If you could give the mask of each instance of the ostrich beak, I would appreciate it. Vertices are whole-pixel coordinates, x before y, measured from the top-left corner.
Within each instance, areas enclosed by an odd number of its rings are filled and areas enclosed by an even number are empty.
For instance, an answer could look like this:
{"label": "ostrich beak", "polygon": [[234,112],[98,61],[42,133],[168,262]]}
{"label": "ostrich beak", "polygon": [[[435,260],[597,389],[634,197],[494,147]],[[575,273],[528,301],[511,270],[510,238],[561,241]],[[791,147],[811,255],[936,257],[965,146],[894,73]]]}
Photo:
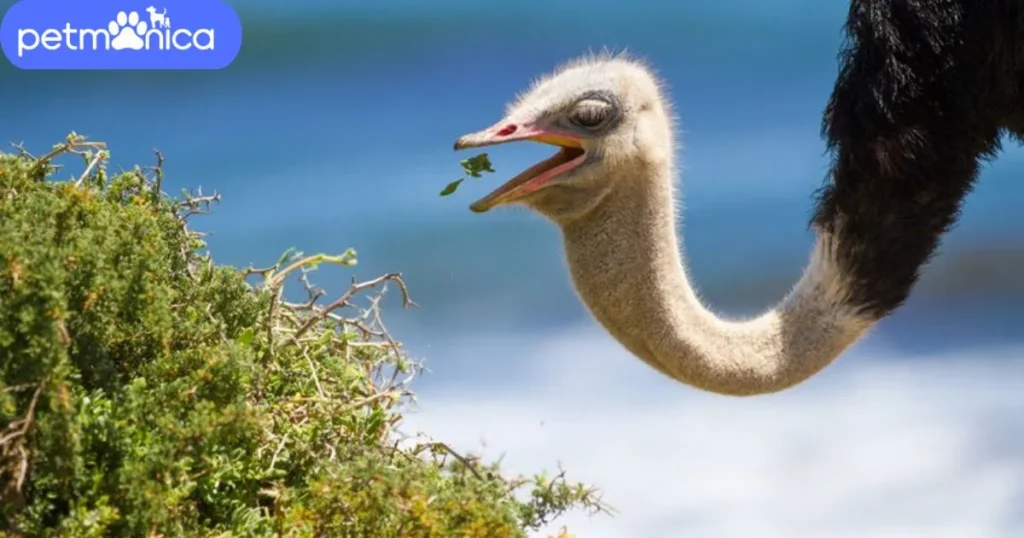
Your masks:
{"label": "ostrich beak", "polygon": [[511,203],[548,185],[555,177],[579,166],[587,157],[578,138],[565,134],[549,131],[532,126],[506,122],[501,122],[484,130],[462,136],[455,142],[454,149],[459,150],[526,140],[554,145],[562,148],[554,156],[531,167],[513,178],[470,206],[471,211],[480,213],[485,212],[494,207]]}

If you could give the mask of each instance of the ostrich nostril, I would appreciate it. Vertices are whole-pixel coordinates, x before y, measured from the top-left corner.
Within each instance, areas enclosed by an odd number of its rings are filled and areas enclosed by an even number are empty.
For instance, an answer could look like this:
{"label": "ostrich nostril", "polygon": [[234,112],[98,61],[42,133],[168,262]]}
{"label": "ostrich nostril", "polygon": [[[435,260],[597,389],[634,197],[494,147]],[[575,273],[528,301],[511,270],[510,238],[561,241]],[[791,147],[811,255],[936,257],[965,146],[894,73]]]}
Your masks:
{"label": "ostrich nostril", "polygon": [[516,132],[518,126],[511,124],[500,130],[497,134],[497,136],[507,136],[512,134]]}

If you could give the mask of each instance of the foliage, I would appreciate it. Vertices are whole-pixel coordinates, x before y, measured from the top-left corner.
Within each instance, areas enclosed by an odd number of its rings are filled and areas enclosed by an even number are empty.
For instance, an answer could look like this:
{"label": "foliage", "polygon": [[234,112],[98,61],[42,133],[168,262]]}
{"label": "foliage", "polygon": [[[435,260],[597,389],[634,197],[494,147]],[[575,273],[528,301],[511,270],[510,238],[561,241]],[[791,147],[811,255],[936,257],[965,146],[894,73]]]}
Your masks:
{"label": "foliage", "polygon": [[494,172],[487,153],[482,153],[472,157],[465,159],[460,162],[465,174],[465,176],[450,183],[440,192],[440,196],[447,196],[455,192],[459,186],[467,177],[480,178],[483,172]]}
{"label": "foliage", "polygon": [[[402,439],[397,428],[412,396],[407,385],[420,369],[384,329],[377,303],[390,284],[411,304],[399,273],[356,283],[327,305],[307,277],[318,264],[354,265],[353,250],[334,256],[287,252],[269,268],[240,270],[213,263],[200,234],[189,229],[189,216],[206,211],[220,197],[186,193],[175,199],[162,194],[162,155],[155,167],[108,175],[106,146],[73,135],[38,159],[22,149],[0,156],[0,536],[208,536],[477,537],[523,536],[572,508],[606,510],[592,490],[558,476],[508,477],[497,464],[458,454],[446,444],[423,438]],[[69,181],[51,181],[55,158],[65,154],[81,155],[86,171]],[[308,297],[300,303],[286,301],[285,283],[304,286]]]}

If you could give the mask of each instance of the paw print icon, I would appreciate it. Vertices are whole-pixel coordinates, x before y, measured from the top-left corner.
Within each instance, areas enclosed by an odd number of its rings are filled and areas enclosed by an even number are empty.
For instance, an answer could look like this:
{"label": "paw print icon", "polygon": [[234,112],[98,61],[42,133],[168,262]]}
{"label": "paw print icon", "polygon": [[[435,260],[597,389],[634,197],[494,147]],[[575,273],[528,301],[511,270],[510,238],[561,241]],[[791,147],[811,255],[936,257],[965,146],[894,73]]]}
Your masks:
{"label": "paw print icon", "polygon": [[108,25],[108,31],[112,38],[110,45],[113,50],[140,50],[145,46],[142,37],[148,29],[147,24],[144,20],[141,20],[139,14],[134,11],[128,13],[121,11],[117,13],[115,20],[114,19]]}

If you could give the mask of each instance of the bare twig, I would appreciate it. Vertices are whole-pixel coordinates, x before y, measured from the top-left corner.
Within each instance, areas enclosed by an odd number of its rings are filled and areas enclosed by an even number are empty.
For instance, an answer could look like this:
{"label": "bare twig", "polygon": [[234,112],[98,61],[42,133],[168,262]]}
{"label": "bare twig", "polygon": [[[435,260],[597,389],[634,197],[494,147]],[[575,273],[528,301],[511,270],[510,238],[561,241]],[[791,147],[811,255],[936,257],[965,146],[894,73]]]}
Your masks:
{"label": "bare twig", "polygon": [[267,472],[269,473],[275,467],[277,460],[287,441],[289,436],[289,432],[285,432],[280,441],[275,451],[272,456],[271,461],[268,467]]}
{"label": "bare twig", "polygon": [[[376,326],[380,328],[382,337],[390,344],[392,349],[396,355],[400,353],[398,344],[391,336],[383,322],[379,306],[379,302],[383,295],[379,295],[371,299],[371,306],[369,312],[373,315]],[[405,285],[399,284],[403,286],[403,293],[405,293],[404,286]]]}
{"label": "bare twig", "polygon": [[68,135],[63,143],[58,144],[53,147],[51,151],[35,159],[35,168],[39,168],[48,165],[53,159],[62,154],[69,153],[83,154],[83,148],[95,150],[101,150],[106,149],[106,144],[102,142],[92,142],[86,141],[85,137],[73,132]]}
{"label": "bare twig", "polygon": [[256,274],[261,276],[265,276],[276,269],[276,266],[272,266],[264,268],[256,268],[252,266],[243,270],[243,276],[246,277]]}
{"label": "bare twig", "polygon": [[85,137],[72,132],[65,138],[64,142],[54,145],[50,151],[43,155],[38,157],[26,150],[23,143],[11,144],[18,152],[19,157],[33,161],[31,172],[35,172],[50,166],[55,169],[60,167],[50,164],[54,159],[63,154],[74,154],[83,156],[90,160],[85,172],[75,183],[77,185],[90,174],[93,168],[108,156],[105,143],[87,141]]}
{"label": "bare twig", "polygon": [[[185,199],[178,202],[177,206],[179,210],[176,214],[184,234],[193,238],[202,235],[189,229],[188,220],[193,215],[209,213],[213,202],[220,202],[220,194],[204,195],[200,186],[194,194],[185,191]],[[204,258],[197,258],[190,245],[190,241],[183,241],[181,245],[181,254],[186,261],[186,271],[192,279],[196,278],[196,267]]]}
{"label": "bare twig", "polygon": [[273,288],[280,285],[285,278],[291,273],[300,268],[320,263],[333,263],[341,265],[354,265],[355,259],[352,251],[348,251],[340,255],[334,255],[318,254],[306,257],[294,262],[284,269],[270,277],[266,284],[267,288]]}
{"label": "bare twig", "polygon": [[89,177],[90,174],[97,164],[106,157],[106,153],[102,151],[98,151],[91,159],[85,170],[75,182],[75,186],[80,186],[85,179]]}
{"label": "bare twig", "polygon": [[[342,405],[334,410],[337,414],[343,414],[354,410],[364,406],[372,404],[385,399],[392,399],[396,400],[406,395],[406,391],[387,391],[377,393]],[[336,405],[341,402],[327,398],[305,397],[296,397],[295,400],[313,402]]]}
{"label": "bare twig", "polygon": [[156,159],[156,165],[150,168],[151,172],[154,174],[154,184],[152,190],[155,198],[160,198],[162,191],[162,183],[164,178],[163,167],[165,159],[161,151],[157,149],[153,149]]}
{"label": "bare twig", "polygon": [[17,438],[24,436],[28,431],[34,422],[36,406],[46,382],[40,382],[37,387],[30,402],[24,418],[13,421],[7,426],[10,432],[0,437],[0,447]]}
{"label": "bare twig", "polygon": [[435,441],[427,444],[431,449],[443,451],[455,458],[461,463],[479,480],[483,481],[484,477],[479,472],[476,468],[475,462],[472,461],[468,458],[458,453],[447,444],[442,442]]}
{"label": "bare twig", "polygon": [[179,217],[186,219],[193,215],[210,213],[212,203],[221,201],[221,195],[215,191],[209,195],[204,195],[200,186],[195,193],[186,193],[185,199],[179,202],[179,207],[184,210]]}
{"label": "bare twig", "polygon": [[18,143],[13,143],[9,144],[18,151],[18,157],[34,161],[38,159],[24,147],[24,142],[20,142]]}
{"label": "bare twig", "polygon": [[31,389],[29,388],[34,388],[38,385],[35,383],[23,383],[25,384],[12,385],[4,387],[3,390],[5,392],[18,392],[24,390]]}
{"label": "bare twig", "polygon": [[306,290],[308,299],[303,308],[308,309],[312,309],[314,304],[327,292],[323,289],[314,286],[309,279],[309,271],[303,270],[300,276],[300,280]]}
{"label": "bare twig", "polygon": [[307,350],[303,350],[303,355],[306,360],[311,372],[312,378],[316,387],[318,395],[322,398],[326,398],[326,396],[318,378],[317,373],[316,367],[309,355]]}
{"label": "bare twig", "polygon": [[371,280],[356,283],[354,279],[348,290],[342,294],[339,298],[308,318],[292,337],[289,343],[296,343],[303,334],[325,318],[333,311],[345,306],[349,306],[349,300],[357,294],[386,282],[393,281],[398,282],[403,292],[404,306],[413,304],[408,295],[407,289],[401,279],[401,273],[389,273]]}
{"label": "bare twig", "polygon": [[22,491],[27,477],[30,464],[30,460],[29,455],[23,444],[19,444],[18,451],[20,458],[20,466],[15,484],[15,491]]}
{"label": "bare twig", "polygon": [[394,348],[396,345],[401,348],[401,343],[396,342],[395,344],[388,342],[361,342],[354,341],[345,343],[348,346],[354,347],[379,348]]}
{"label": "bare twig", "polygon": [[30,451],[26,447],[26,436],[34,423],[37,404],[47,381],[44,380],[37,385],[23,418],[9,423],[7,427],[7,433],[0,437],[0,461],[8,461],[16,457],[17,463],[9,467],[13,462],[0,469],[0,476],[10,473],[12,480],[0,490],[0,497],[3,503],[23,506],[25,502],[23,489],[27,480],[31,462]]}

